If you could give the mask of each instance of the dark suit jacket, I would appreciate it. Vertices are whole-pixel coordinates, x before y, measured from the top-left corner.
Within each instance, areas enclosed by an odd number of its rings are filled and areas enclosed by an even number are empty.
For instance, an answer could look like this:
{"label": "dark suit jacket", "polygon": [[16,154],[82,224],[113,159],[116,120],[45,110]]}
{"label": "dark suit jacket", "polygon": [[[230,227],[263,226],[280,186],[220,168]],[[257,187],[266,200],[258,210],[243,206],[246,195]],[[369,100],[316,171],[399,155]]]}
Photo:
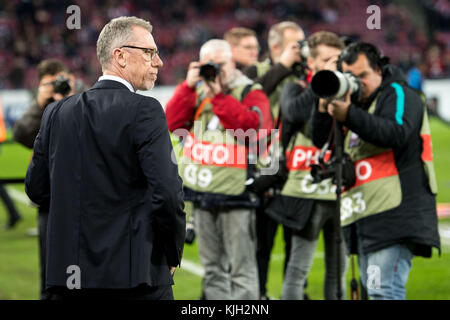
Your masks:
{"label": "dark suit jacket", "polygon": [[50,204],[47,239],[47,287],[65,286],[68,278],[67,268],[71,265],[79,266],[81,273],[81,288],[131,288],[143,283],[153,286],[174,284],[168,268],[180,264],[185,234],[185,218],[181,179],[178,174],[177,165],[171,159],[172,148],[163,108],[157,100],[130,92],[122,83],[103,79],[84,93],[72,96],[51,104],[45,109],[40,130],[34,144],[34,154],[26,176],[25,189],[31,200],[40,205]]}

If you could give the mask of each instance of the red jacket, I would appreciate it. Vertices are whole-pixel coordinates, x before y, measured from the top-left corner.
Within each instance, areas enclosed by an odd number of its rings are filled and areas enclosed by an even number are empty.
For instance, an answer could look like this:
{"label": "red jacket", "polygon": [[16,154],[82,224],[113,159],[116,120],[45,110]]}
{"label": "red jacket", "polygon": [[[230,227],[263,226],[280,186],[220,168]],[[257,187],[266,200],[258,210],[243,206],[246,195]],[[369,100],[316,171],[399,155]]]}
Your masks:
{"label": "red jacket", "polygon": [[[245,131],[248,129],[265,129],[269,130],[273,128],[273,123],[270,111],[270,103],[266,95],[260,90],[251,90],[245,97],[242,102],[230,95],[225,95],[221,92],[211,100],[214,114],[218,117],[225,129],[241,129]],[[171,132],[179,128],[190,129],[193,124],[194,110],[196,103],[197,94],[194,88],[189,88],[185,80],[183,83],[177,86],[172,97],[168,102],[165,110],[167,119],[168,127]],[[256,105],[261,111],[263,118],[262,123],[260,127],[260,117],[258,113],[249,109]]]}

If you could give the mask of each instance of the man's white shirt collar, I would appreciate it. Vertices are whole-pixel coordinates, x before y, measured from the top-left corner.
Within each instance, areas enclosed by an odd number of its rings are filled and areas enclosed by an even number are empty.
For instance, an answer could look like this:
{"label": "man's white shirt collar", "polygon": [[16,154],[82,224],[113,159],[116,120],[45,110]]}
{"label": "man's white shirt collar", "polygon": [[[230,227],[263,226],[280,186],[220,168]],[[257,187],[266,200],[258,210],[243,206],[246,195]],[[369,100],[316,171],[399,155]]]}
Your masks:
{"label": "man's white shirt collar", "polygon": [[124,79],[117,76],[111,75],[103,75],[99,77],[98,81],[104,80],[108,80],[117,81],[125,85],[130,91],[134,93],[135,91],[133,87],[129,82]]}

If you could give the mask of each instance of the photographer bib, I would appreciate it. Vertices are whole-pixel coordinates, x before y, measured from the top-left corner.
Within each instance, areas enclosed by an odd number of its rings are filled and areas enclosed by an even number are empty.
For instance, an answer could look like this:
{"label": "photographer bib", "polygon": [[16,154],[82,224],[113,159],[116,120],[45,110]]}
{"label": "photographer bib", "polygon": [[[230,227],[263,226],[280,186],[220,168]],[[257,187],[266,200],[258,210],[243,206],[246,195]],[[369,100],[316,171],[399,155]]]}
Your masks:
{"label": "photographer bib", "polygon": [[[280,108],[279,104],[281,93],[283,87],[286,83],[295,82],[299,81],[299,77],[291,74],[286,77],[280,82],[272,93],[268,96],[270,103],[270,107],[273,120],[276,122],[279,114],[279,108]],[[267,59],[263,61],[256,63],[257,77],[261,77],[267,73],[273,66],[270,59]]]}
{"label": "photographer bib", "polygon": [[[355,167],[356,182],[350,189],[346,190],[342,193],[341,204],[341,225],[346,226],[360,219],[395,208],[400,205],[402,198],[402,194],[400,182],[394,156],[393,150],[379,147],[369,143],[359,138],[357,134],[349,130],[346,135],[344,142],[344,151],[350,155]],[[372,103],[368,111],[371,115],[374,113],[378,97]]]}
{"label": "photographer bib", "polygon": [[[344,146],[345,150],[351,157],[355,164],[356,181],[355,185],[348,190],[344,191],[342,195],[341,206],[341,225],[346,226],[360,219],[396,208],[401,204],[402,198],[401,186],[393,150],[381,148],[362,140],[354,133],[349,131],[345,137]],[[428,179],[431,191],[436,194],[437,189],[432,156],[431,138],[426,110],[424,108],[424,113],[421,130],[421,134],[423,149],[421,157]],[[368,112],[372,114],[374,113],[377,100],[376,98],[369,108]]]}
{"label": "photographer bib", "polygon": [[[185,138],[182,155],[180,158],[179,169],[184,185],[193,191],[205,193],[211,193],[234,196],[242,194],[245,190],[245,183],[247,176],[247,163],[248,151],[244,142],[239,141],[224,129],[219,120],[212,110],[212,105],[209,99],[202,99],[203,95],[199,89],[197,93],[198,98],[197,109],[194,126],[192,128],[189,135]],[[240,101],[244,90],[247,86],[241,86],[232,90],[231,95]],[[260,86],[254,85],[251,89],[260,88]]]}
{"label": "photographer bib", "polygon": [[[290,150],[286,151],[287,167],[289,171],[288,178],[282,190],[281,194],[287,196],[299,198],[304,198],[322,200],[336,200],[336,186],[331,183],[331,178],[325,179],[318,183],[312,183],[313,179],[310,173],[311,171],[311,165],[318,164],[318,158],[321,150],[312,145],[312,141],[306,137],[299,131],[294,141],[294,146]],[[325,161],[328,161],[330,157],[330,152],[328,151],[325,157]]]}

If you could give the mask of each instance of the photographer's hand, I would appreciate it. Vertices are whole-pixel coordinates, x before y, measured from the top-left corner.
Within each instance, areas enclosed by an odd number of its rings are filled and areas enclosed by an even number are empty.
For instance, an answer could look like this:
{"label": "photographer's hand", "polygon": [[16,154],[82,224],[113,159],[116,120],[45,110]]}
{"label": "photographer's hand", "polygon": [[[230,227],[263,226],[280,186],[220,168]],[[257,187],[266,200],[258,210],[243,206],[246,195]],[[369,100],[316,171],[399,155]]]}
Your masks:
{"label": "photographer's hand", "polygon": [[50,102],[54,95],[52,82],[41,82],[38,87],[37,102],[40,108],[45,108],[49,102]]}
{"label": "photographer's hand", "polygon": [[216,77],[215,81],[214,82],[210,81],[205,81],[203,82],[204,84],[205,93],[206,97],[211,99],[213,98],[222,91],[222,86],[221,86],[219,77]]}
{"label": "photographer's hand", "polygon": [[289,69],[290,69],[295,62],[301,62],[301,54],[299,44],[296,42],[291,42],[293,43],[289,43],[281,55],[280,58],[279,62],[285,67]]}
{"label": "photographer's hand", "polygon": [[54,87],[53,82],[49,81],[51,82],[41,82],[38,88],[37,101],[38,104],[40,108],[44,109],[49,103],[63,99],[64,97],[62,94],[54,92]]}
{"label": "photographer's hand", "polygon": [[329,100],[322,98],[319,99],[318,107],[318,111],[322,113],[324,113],[328,112],[328,106],[330,102]]}
{"label": "photographer's hand", "polygon": [[347,119],[348,110],[351,104],[350,97],[350,90],[349,90],[346,95],[343,101],[341,100],[335,100],[331,102],[328,106],[328,113],[339,122],[343,122]]}
{"label": "photographer's hand", "polygon": [[199,77],[200,65],[201,65],[200,62],[191,62],[189,66],[186,78],[187,85],[191,88],[194,88],[197,82],[201,80],[200,75]]}
{"label": "photographer's hand", "polygon": [[323,70],[337,71],[337,67],[338,55],[335,55],[325,62],[325,66],[324,64]]}

